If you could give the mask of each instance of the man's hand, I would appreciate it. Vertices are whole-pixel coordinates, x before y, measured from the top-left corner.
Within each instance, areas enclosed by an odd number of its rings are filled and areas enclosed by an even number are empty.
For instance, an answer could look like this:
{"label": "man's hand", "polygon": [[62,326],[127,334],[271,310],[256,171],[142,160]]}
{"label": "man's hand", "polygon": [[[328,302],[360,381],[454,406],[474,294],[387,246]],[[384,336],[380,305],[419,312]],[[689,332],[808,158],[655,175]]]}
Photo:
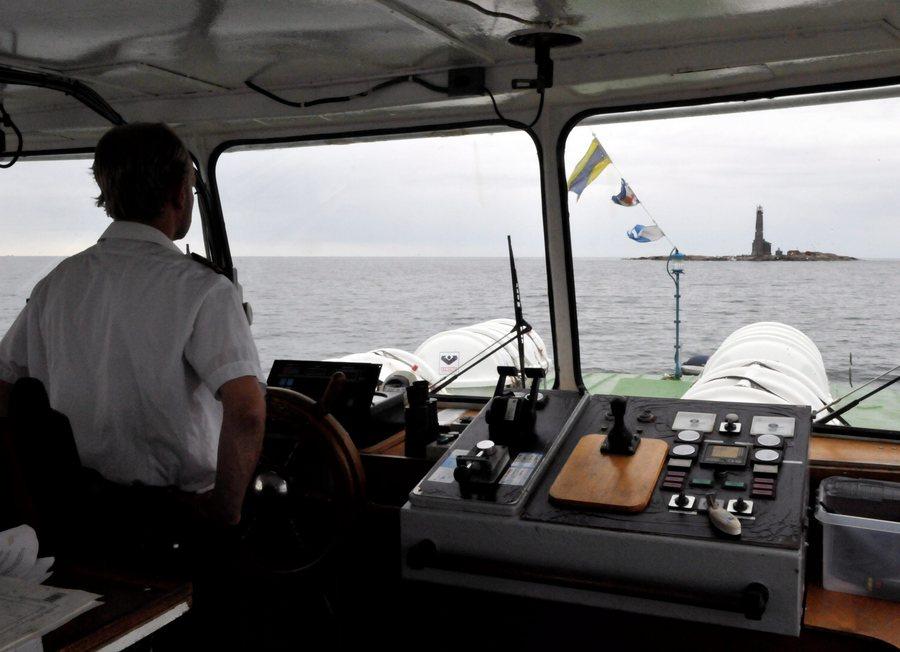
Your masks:
{"label": "man's hand", "polygon": [[233,525],[240,522],[242,505],[245,493],[257,464],[262,445],[265,423],[265,399],[257,377],[245,376],[224,383],[218,392],[223,406],[223,422],[219,441],[217,470],[215,487],[207,500],[200,501],[201,514],[220,524]]}

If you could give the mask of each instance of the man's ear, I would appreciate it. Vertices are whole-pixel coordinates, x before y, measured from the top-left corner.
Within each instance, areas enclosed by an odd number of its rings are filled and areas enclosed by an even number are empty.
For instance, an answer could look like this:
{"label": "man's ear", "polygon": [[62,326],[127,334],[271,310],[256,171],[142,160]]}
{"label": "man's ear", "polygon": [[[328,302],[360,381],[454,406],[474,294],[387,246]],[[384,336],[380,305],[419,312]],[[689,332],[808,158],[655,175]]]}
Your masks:
{"label": "man's ear", "polygon": [[187,176],[182,181],[182,182],[173,187],[169,196],[169,201],[174,209],[179,211],[183,209],[191,191],[188,182],[188,178]]}

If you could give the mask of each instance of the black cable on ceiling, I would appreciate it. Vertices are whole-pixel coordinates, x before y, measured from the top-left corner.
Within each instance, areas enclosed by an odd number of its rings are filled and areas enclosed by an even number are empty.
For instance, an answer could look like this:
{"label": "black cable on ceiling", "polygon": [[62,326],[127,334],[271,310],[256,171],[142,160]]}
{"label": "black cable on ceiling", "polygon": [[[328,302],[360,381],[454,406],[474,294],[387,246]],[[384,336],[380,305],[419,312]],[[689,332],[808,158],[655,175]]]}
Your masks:
{"label": "black cable on ceiling", "polygon": [[446,0],[469,7],[485,15],[497,18],[501,18],[511,20],[521,24],[551,28],[554,26],[552,22],[548,21],[533,20],[520,17],[509,13],[490,10],[470,0]]}
{"label": "black cable on ceiling", "polygon": [[115,125],[121,125],[126,123],[125,119],[119,114],[97,93],[90,87],[75,79],[49,73],[39,73],[17,69],[6,66],[0,65],[0,83],[46,88],[64,93],[71,96],[96,113]]}
{"label": "black cable on ceiling", "polygon": [[258,85],[249,79],[244,82],[247,87],[281,104],[295,108],[305,108],[332,103],[346,102],[353,99],[365,97],[383,89],[407,82],[414,83],[433,92],[444,94],[448,93],[448,88],[434,84],[416,75],[404,75],[389,79],[361,92],[344,96],[336,96],[304,101],[293,101],[280,96]]}
{"label": "black cable on ceiling", "polygon": [[[491,100],[495,112],[499,119],[509,126],[517,128],[521,125],[516,123],[503,116],[499,109],[498,105],[492,92],[487,87],[483,87],[483,91],[487,93]],[[540,96],[539,106],[536,114],[534,118],[529,124],[525,126],[526,131],[534,127],[541,116],[544,107],[545,93],[544,89],[540,89],[538,92]]]}
{"label": "black cable on ceiling", "polygon": [[7,127],[12,129],[16,136],[18,141],[17,148],[11,160],[5,163],[0,163],[0,169],[6,169],[10,168],[18,161],[23,149],[23,138],[22,133],[12,119],[0,101],[0,126]]}

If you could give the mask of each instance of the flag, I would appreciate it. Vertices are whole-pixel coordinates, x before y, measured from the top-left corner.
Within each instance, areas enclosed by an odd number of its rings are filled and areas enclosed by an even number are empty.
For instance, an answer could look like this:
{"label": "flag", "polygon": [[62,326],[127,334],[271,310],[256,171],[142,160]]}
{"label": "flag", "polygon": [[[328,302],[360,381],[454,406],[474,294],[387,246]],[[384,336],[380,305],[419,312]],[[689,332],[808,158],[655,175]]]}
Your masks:
{"label": "flag", "polygon": [[641,243],[652,242],[660,239],[665,235],[661,228],[655,225],[647,226],[636,224],[633,229],[627,232],[627,236],[634,241]]}
{"label": "flag", "polygon": [[621,206],[630,207],[640,203],[635,194],[625,180],[621,179],[621,188],[620,193],[611,197],[613,202]]}
{"label": "flag", "polygon": [[568,190],[575,192],[579,199],[581,194],[589,184],[593,182],[599,175],[612,161],[595,136],[588,149],[573,171],[568,180]]}

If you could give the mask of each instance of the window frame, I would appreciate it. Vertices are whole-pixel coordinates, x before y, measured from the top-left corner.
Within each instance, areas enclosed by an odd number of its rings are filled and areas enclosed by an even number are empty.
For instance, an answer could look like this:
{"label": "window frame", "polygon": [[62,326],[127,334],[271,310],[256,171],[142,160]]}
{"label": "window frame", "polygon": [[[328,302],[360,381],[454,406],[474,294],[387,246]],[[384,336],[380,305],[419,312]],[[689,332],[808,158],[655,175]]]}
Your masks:
{"label": "window frame", "polygon": [[[207,165],[210,192],[217,223],[221,225],[222,240],[216,243],[218,248],[210,251],[211,255],[218,256],[227,274],[233,274],[233,261],[228,240],[217,175],[217,166],[222,155],[231,150],[262,145],[267,146],[288,145],[293,143],[326,144],[330,143],[337,144],[370,140],[391,140],[391,136],[425,137],[443,132],[451,133],[468,130],[499,131],[506,129],[525,133],[531,140],[535,148],[539,179],[545,179],[545,170],[543,152],[540,140],[535,132],[522,123],[492,119],[450,123],[419,125],[378,129],[370,129],[259,138],[233,139],[222,141],[211,151]],[[543,236],[544,260],[546,279],[554,374],[554,390],[559,382],[559,369],[556,326],[554,318],[554,301],[548,240],[548,225],[547,204],[543,183],[541,183],[541,225]],[[567,234],[567,265],[571,265],[571,249]],[[577,352],[577,336],[572,343]],[[460,396],[460,400],[464,402],[472,398]],[[582,382],[578,370],[578,383]]]}

